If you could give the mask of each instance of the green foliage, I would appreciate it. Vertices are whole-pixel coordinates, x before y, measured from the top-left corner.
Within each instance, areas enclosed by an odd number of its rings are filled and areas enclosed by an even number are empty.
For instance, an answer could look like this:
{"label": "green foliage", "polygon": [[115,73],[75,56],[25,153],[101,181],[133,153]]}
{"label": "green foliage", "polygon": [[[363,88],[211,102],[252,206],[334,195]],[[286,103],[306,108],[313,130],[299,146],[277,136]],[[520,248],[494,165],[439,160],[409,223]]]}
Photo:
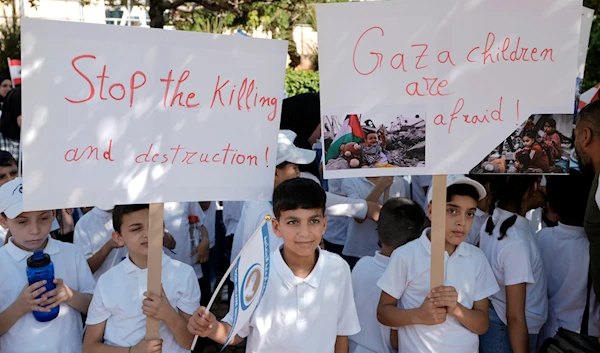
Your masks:
{"label": "green foliage", "polygon": [[285,80],[285,88],[289,97],[294,96],[299,94],[308,93],[319,93],[319,73],[315,71],[305,70],[295,71],[290,69],[286,71]]}
{"label": "green foliage", "polygon": [[584,92],[599,83],[600,83],[600,19],[596,16],[593,22],[588,49],[585,72],[585,75],[582,83],[581,92]]}
{"label": "green foliage", "polygon": [[14,59],[21,59],[20,36],[20,26],[14,21],[9,20],[7,23],[0,26],[0,73],[1,75],[10,77],[7,59],[9,58]]}

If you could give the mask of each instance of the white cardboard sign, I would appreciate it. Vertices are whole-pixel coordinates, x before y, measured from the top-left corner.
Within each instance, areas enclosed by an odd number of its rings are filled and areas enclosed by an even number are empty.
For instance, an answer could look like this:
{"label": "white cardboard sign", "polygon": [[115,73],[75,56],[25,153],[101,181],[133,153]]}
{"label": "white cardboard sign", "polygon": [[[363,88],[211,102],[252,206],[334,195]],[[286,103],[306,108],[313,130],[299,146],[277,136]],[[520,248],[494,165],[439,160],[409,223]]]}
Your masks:
{"label": "white cardboard sign", "polygon": [[[363,127],[370,125],[372,131],[379,132],[382,125],[387,131],[387,146],[382,150],[371,146],[369,162],[348,164],[356,168],[342,167],[344,163],[325,166],[326,178],[365,176],[420,174],[454,174],[467,173],[532,114],[568,114],[573,112],[573,79],[577,74],[578,49],[582,4],[581,0],[506,0],[456,1],[420,0],[332,4],[318,5],[319,47],[322,127],[325,147],[330,139],[335,140],[338,130],[349,131],[348,124],[358,118]],[[335,159],[345,159],[334,150]],[[383,141],[380,131],[379,144]]]}
{"label": "white cardboard sign", "polygon": [[287,47],[287,42],[197,33],[27,19],[23,19],[22,29],[23,89],[23,125],[22,140],[25,193],[24,207],[28,210],[107,204],[151,203],[173,201],[271,199]]}

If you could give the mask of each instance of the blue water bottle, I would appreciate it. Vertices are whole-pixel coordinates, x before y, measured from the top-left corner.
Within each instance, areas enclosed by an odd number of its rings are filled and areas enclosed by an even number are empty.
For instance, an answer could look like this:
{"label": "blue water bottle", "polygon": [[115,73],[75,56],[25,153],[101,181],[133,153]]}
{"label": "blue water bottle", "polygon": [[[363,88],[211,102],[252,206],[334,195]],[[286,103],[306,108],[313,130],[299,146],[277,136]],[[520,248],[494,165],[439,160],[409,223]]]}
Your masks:
{"label": "blue water bottle", "polygon": [[[29,285],[36,283],[43,280],[47,280],[44,286],[47,292],[54,290],[56,287],[53,282],[54,278],[54,267],[49,255],[42,252],[42,250],[36,250],[34,254],[27,259],[27,266],[26,271],[28,279]],[[48,322],[56,318],[59,313],[60,306],[57,306],[49,312],[42,312],[34,311],[33,314],[36,320],[40,322]]]}

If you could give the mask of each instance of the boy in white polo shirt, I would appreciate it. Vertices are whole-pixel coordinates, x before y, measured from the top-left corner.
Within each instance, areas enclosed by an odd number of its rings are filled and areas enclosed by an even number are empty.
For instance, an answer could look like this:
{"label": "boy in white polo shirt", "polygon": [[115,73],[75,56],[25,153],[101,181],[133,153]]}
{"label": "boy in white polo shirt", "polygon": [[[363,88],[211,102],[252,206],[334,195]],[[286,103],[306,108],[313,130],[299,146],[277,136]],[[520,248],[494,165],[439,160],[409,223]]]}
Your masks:
{"label": "boy in white polo shirt", "polygon": [[[358,333],[360,329],[354,302],[349,267],[340,256],[320,249],[319,245],[326,228],[325,205],[325,193],[317,183],[307,179],[299,178],[284,182],[276,188],[273,197],[273,207],[275,217],[272,221],[273,229],[277,236],[283,239],[283,244],[270,254],[272,268],[264,296],[249,320],[231,342],[235,345],[247,337],[246,353],[292,352],[348,353],[348,336]],[[232,311],[219,323],[213,314],[202,307],[190,319],[188,327],[192,333],[209,338],[221,344],[225,342],[231,329]]]}
{"label": "boy in white polo shirt", "polygon": [[387,267],[391,255],[395,249],[419,237],[424,227],[425,219],[425,214],[421,206],[417,202],[404,198],[394,198],[387,201],[383,206],[377,226],[380,241],[382,245],[382,250],[376,252],[374,256],[366,256],[359,260],[352,272],[352,278],[353,288],[361,330],[358,334],[349,337],[349,353],[391,353],[397,349],[397,331],[394,335],[396,342],[390,342],[391,328],[381,325],[377,320],[377,309],[381,292],[377,284]]}
{"label": "boy in white polo shirt", "polygon": [[[0,249],[0,349],[1,353],[44,352],[81,353],[82,329],[81,313],[86,314],[91,300],[95,283],[84,257],[80,250],[73,245],[55,240],[48,235],[55,215],[54,211],[43,211],[23,212],[22,203],[22,180],[18,178],[0,186],[0,224],[9,229],[12,235],[7,244]],[[42,250],[50,256],[53,264],[56,289],[46,293],[45,280],[29,285],[26,273],[27,259],[37,250]],[[60,306],[59,316],[49,322],[39,322],[34,318],[32,311],[48,312],[56,306]]]}
{"label": "boy in white polo shirt", "polygon": [[[479,349],[479,335],[487,331],[489,323],[488,297],[500,289],[483,251],[464,242],[473,221],[478,201],[486,196],[485,188],[480,184],[462,175],[455,176],[449,175],[447,183],[447,191],[445,245],[445,286],[430,289],[431,252],[430,229],[426,229],[420,238],[399,248],[393,253],[386,271],[378,283],[382,291],[377,316],[382,324],[393,327],[399,327],[399,352],[411,352],[477,353]],[[429,205],[428,210],[431,215],[431,191],[428,197]],[[400,301],[402,309],[396,307]]]}
{"label": "boy in white polo shirt", "polygon": [[106,272],[112,267],[119,263],[126,256],[126,249],[119,247],[117,243],[112,240],[113,227],[112,222],[112,210],[114,206],[108,205],[95,207],[80,219],[75,226],[73,242],[83,253],[86,259],[96,281]]}
{"label": "boy in white polo shirt", "polygon": [[[149,213],[149,205],[117,205],[113,211],[113,219],[114,229],[113,238],[116,243],[127,248],[128,252],[127,258],[104,274],[97,284],[86,322],[88,326],[84,340],[84,353],[119,352],[142,353],[157,352],[183,353],[189,352],[193,338],[186,328],[187,320],[197,307],[200,299],[199,287],[194,271],[190,266],[170,258],[163,253],[162,258],[162,281],[163,293],[159,296],[146,292],[148,275],[147,268]],[[146,324],[146,316],[160,321],[160,340],[145,341]]]}
{"label": "boy in white polo shirt", "polygon": [[[548,318],[539,334],[538,345],[542,344],[545,339],[555,336],[559,327],[575,332],[581,332],[588,293],[588,275],[590,259],[589,249],[590,245],[583,227],[583,223],[591,182],[576,171],[571,171],[571,175],[548,178],[546,188],[548,200],[548,208],[559,216],[558,226],[543,229],[536,235],[544,267],[547,283],[548,305]],[[590,304],[588,314],[588,334],[597,337],[600,333],[600,317],[595,304],[595,295],[590,287]]]}

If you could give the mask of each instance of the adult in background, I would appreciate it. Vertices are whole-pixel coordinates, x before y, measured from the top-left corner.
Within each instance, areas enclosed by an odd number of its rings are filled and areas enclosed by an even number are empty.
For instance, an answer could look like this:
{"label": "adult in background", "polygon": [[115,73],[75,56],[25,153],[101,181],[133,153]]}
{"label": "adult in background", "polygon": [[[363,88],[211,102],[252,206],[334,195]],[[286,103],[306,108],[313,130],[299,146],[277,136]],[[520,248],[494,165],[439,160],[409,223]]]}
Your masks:
{"label": "adult in background", "polygon": [[0,109],[1,109],[4,103],[6,97],[9,92],[13,89],[12,82],[10,78],[5,76],[0,76]]}
{"label": "adult in background", "polygon": [[18,161],[20,156],[19,155],[20,142],[21,124],[22,119],[21,112],[21,88],[17,87],[9,92],[6,96],[2,109],[2,115],[0,119],[0,150],[6,151],[12,154],[14,158]]}
{"label": "adult in background", "polygon": [[600,211],[599,207],[600,201],[600,191],[598,187],[599,182],[600,164],[600,101],[595,101],[584,108],[579,112],[575,132],[575,148],[579,164],[580,171],[585,175],[593,178],[592,187],[589,196],[584,221],[584,228],[587,236],[590,242],[590,262],[592,281],[595,293],[600,293]]}

